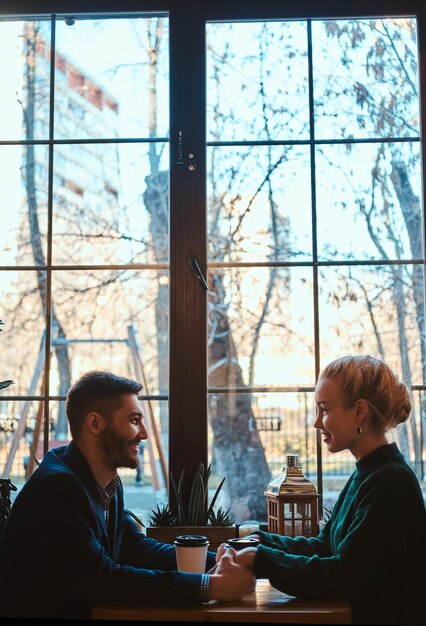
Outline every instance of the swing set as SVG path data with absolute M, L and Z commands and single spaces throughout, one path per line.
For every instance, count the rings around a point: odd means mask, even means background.
M 151 471 L 153 488 L 157 494 L 164 489 L 168 490 L 167 470 L 161 437 L 157 427 L 151 402 L 149 398 L 140 398 L 146 418 L 146 428 L 148 432 L 146 443 Z M 148 387 L 136 334 L 133 324 L 127 327 L 127 339 L 106 339 L 96 340 L 97 342 L 114 343 L 126 343 L 130 352 L 135 380 L 139 381 L 143 384 L 145 396 L 149 396 Z M 2 475 L 3 480 L 9 478 L 13 462 L 21 440 L 25 433 L 27 424 L 27 419 L 32 402 L 30 398 L 24 401 L 18 422 L 13 435 L 6 462 Z M 30 476 L 38 463 L 36 455 L 40 448 L 40 436 L 43 417 L 43 403 L 40 403 L 36 415 L 30 448 L 31 452 L 26 470 L 26 479 Z M 45 332 L 43 332 L 36 364 L 28 392 L 28 396 L 34 396 L 40 378 L 45 376 L 43 365 L 45 352 Z M 66 344 L 85 342 L 92 343 L 92 339 L 66 339 Z M 64 441 L 54 441 L 50 443 L 56 445 L 64 445 Z M 159 462 L 159 468 L 155 454 L 154 446 L 155 444 Z

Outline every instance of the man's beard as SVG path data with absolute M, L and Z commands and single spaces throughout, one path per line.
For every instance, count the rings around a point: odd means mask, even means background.
M 129 444 L 131 441 L 119 435 L 113 425 L 107 424 L 106 428 L 100 435 L 100 444 L 105 457 L 109 465 L 114 468 L 123 467 L 134 469 L 139 465 L 139 455 L 133 456 L 130 451 Z

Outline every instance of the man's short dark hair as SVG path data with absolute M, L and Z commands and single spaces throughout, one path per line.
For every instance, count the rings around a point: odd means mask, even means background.
M 121 401 L 121 396 L 127 394 L 133 394 L 137 395 L 143 387 L 143 385 L 133 380 L 118 376 L 106 371 L 89 371 L 79 378 L 72 386 L 67 393 L 66 410 L 72 437 L 77 440 L 80 435 L 85 418 L 90 411 L 96 411 L 108 419 L 120 405 Z

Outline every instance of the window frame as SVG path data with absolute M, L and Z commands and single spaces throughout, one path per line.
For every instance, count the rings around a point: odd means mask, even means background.
M 80 1 L 25 0 L 17 6 L 16 2 L 4 2 L 0 8 L 0 19 L 7 15 L 22 17 L 55 13 L 78 13 L 102 15 L 121 13 L 168 12 L 170 32 L 170 358 L 169 403 L 169 471 L 176 476 L 184 469 L 188 486 L 199 462 L 208 463 L 207 434 L 207 295 L 190 269 L 189 258 L 195 255 L 204 273 L 207 265 L 206 205 L 205 21 L 339 18 L 363 16 L 406 15 L 416 17 L 418 25 L 421 120 L 426 120 L 426 36 L 424 3 L 417 0 L 364 0 L 346 4 L 332 0 L 320 6 L 313 0 L 285 4 L 273 2 L 217 0 L 211 3 L 194 0 L 125 0 L 120 3 L 110 0 L 92 0 L 88 11 L 87 3 Z M 47 376 L 44 395 L 36 398 L 43 401 L 45 408 L 45 452 L 48 446 L 49 402 L 61 398 L 50 396 Z M 317 379 L 320 368 L 318 338 L 318 307 L 315 307 L 315 375 Z M 318 491 L 322 494 L 322 468 L 321 441 L 317 436 L 317 467 Z M 194 154 L 197 166 L 195 172 L 188 169 L 188 154 Z M 426 204 L 425 170 L 422 174 L 423 218 Z M 426 227 L 423 219 L 423 265 L 425 283 L 425 255 Z M 46 329 L 50 333 L 50 305 L 46 312 Z M 422 141 L 421 152 L 422 164 L 426 162 L 426 148 Z M 50 355 L 46 348 L 45 365 L 49 369 Z M 314 260 L 317 272 L 320 264 Z M 52 266 L 48 258 L 47 270 Z

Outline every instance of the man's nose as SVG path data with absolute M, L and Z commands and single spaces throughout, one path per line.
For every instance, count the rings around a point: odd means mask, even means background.
M 148 432 L 144 424 L 142 422 L 141 426 L 140 431 L 141 438 L 146 440 L 148 437 Z

